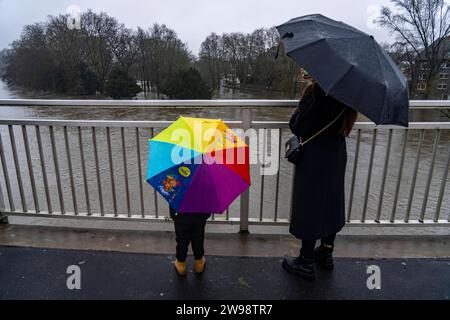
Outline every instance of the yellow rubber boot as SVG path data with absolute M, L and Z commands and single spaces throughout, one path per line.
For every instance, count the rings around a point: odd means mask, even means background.
M 181 262 L 176 259 L 174 263 L 175 268 L 179 276 L 186 276 L 187 272 L 186 271 L 186 264 L 185 262 Z
M 203 257 L 200 259 L 195 261 L 194 269 L 195 273 L 199 274 L 203 273 L 203 272 L 205 268 L 206 261 L 205 257 Z

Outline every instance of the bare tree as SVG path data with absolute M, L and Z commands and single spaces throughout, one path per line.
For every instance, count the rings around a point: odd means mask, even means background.
M 179 70 L 186 69 L 191 65 L 192 58 L 185 43 L 184 43 L 178 38 L 176 32 L 164 25 L 154 24 L 152 28 L 149 31 L 149 62 L 150 80 L 156 89 L 157 96 L 159 97 L 162 90 L 166 84 Z
M 138 53 L 137 39 L 135 34 L 132 30 L 125 28 L 125 26 L 121 24 L 118 29 L 115 37 L 110 38 L 111 44 L 110 42 L 111 49 L 114 55 L 115 62 L 117 62 L 124 71 L 128 73 L 130 68 L 134 62 Z
M 395 13 L 389 7 L 383 7 L 377 22 L 395 33 L 401 43 L 404 43 L 406 51 L 410 54 L 413 52 L 419 61 L 426 62 L 424 70 L 426 74 L 427 88 L 425 92 L 425 99 L 430 95 L 431 85 L 450 51 L 450 47 L 448 44 L 448 38 L 450 34 L 450 7 L 445 0 L 390 0 L 397 10 Z
M 159 97 L 166 84 L 178 71 L 188 69 L 191 65 L 193 58 L 188 50 L 186 45 L 178 38 L 176 33 L 165 25 L 154 24 L 148 31 L 139 28 L 134 37 L 134 41 L 136 49 L 134 68 L 135 72 L 141 80 L 141 85 L 146 96 L 153 88 L 156 92 L 157 97 Z
M 136 59 L 135 64 L 136 73 L 141 82 L 141 86 L 144 92 L 144 96 L 147 96 L 151 89 L 149 64 L 148 64 L 150 52 L 149 47 L 149 38 L 148 33 L 141 28 L 138 28 L 135 38 L 137 49 L 137 55 Z
M 105 13 L 97 13 L 89 10 L 81 15 L 81 29 L 71 29 L 67 27 L 68 15 L 51 16 L 44 22 L 25 26 L 20 38 L 14 42 L 3 61 L 2 77 L 9 83 L 33 90 L 39 90 L 69 94 L 94 94 L 98 91 L 106 93 L 105 89 L 108 79 L 117 79 L 131 82 L 136 78 L 141 80 L 140 85 L 146 95 L 152 89 L 156 89 L 158 95 L 170 79 L 181 70 L 186 70 L 191 67 L 193 58 L 186 45 L 177 36 L 175 32 L 164 25 L 156 24 L 147 31 L 139 28 L 136 33 Z
M 263 29 L 260 31 L 263 39 L 263 48 L 258 54 L 255 60 L 253 69 L 256 82 L 268 89 L 273 87 L 275 81 L 280 75 L 277 69 L 278 61 L 274 59 L 277 47 L 278 37 L 279 37 L 278 32 L 274 27 L 269 29 Z
M 80 94 L 84 94 L 84 86 L 82 82 L 81 72 L 82 58 L 81 35 L 80 30 L 67 28 L 67 23 L 68 15 L 61 15 L 57 16 L 50 16 L 46 28 L 46 40 L 58 72 L 57 71 L 58 80 L 56 84 L 57 86 L 57 91 L 63 93 Z
M 176 78 L 191 67 L 195 67 L 214 89 L 219 89 L 224 78 L 230 86 L 235 86 L 239 83 L 247 89 L 268 90 L 282 92 L 289 96 L 294 96 L 298 90 L 296 76 L 298 67 L 286 57 L 277 60 L 273 60 L 279 36 L 275 28 L 266 29 L 262 28 L 250 33 L 210 34 L 202 44 L 198 61 L 189 51 L 186 44 L 180 40 L 175 32 L 164 25 L 156 24 L 146 30 L 139 28 L 135 31 L 128 29 L 114 18 L 104 13 L 97 13 L 89 10 L 81 15 L 81 29 L 71 29 L 67 27 L 68 15 L 50 16 L 45 22 L 26 26 L 19 40 L 15 41 L 3 59 L 3 78 L 10 83 L 30 89 L 78 95 L 104 93 L 109 78 L 137 79 L 146 97 L 151 92 L 155 92 L 157 96 L 170 91 L 168 85 L 176 82 Z M 114 71 L 116 76 L 110 74 Z
M 55 90 L 57 83 L 56 77 L 57 73 L 57 68 L 53 54 L 46 38 L 46 23 L 36 23 L 34 24 L 25 26 L 20 38 L 12 43 L 11 48 L 6 58 L 7 64 L 5 73 L 3 77 L 8 83 L 20 86 L 30 90 Z
M 223 68 L 224 61 L 223 60 L 223 49 L 220 35 L 213 33 L 205 39 L 201 45 L 199 56 L 200 62 L 200 68 L 204 67 L 204 73 L 210 85 L 215 89 L 219 88 L 224 73 Z
M 241 87 L 251 87 L 255 89 L 283 92 L 286 96 L 293 97 L 299 92 L 297 78 L 298 66 L 290 59 L 281 55 L 278 60 L 274 60 L 275 53 L 277 48 L 279 35 L 275 28 L 266 29 L 262 28 L 248 34 L 240 33 L 234 33 L 218 35 L 214 33 L 208 36 L 202 44 L 199 57 L 198 66 L 214 89 L 219 89 L 223 78 L 229 86 L 236 86 L 239 81 Z
M 117 37 L 119 26 L 117 20 L 109 16 L 105 13 L 96 14 L 92 10 L 88 10 L 86 13 L 82 14 L 81 19 L 82 32 L 83 36 L 82 42 L 84 47 L 85 59 L 88 63 L 89 67 L 94 71 L 100 80 L 101 86 L 100 91 L 104 93 L 104 86 L 108 73 L 112 70 L 113 62 L 113 47 L 117 41 L 116 37 Z

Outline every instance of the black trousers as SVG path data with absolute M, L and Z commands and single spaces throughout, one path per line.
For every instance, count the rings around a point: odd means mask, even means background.
M 186 260 L 188 252 L 189 244 L 191 244 L 193 253 L 196 260 L 201 259 L 204 255 L 204 245 L 205 227 L 207 219 L 212 215 L 208 214 L 178 214 L 171 209 L 171 216 L 174 222 L 176 238 L 176 257 L 178 261 L 183 262 Z
M 314 249 L 316 244 L 316 240 L 302 240 L 302 246 L 299 254 L 306 258 L 310 259 L 314 257 Z M 334 246 L 334 240 L 335 242 L 336 233 L 321 239 L 321 244 L 325 244 L 330 246 Z

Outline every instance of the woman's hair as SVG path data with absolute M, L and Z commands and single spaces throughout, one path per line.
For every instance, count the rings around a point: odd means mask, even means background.
M 313 78 L 309 78 L 311 79 L 308 79 L 310 83 L 309 83 L 303 91 L 302 96 L 301 94 L 301 99 L 303 99 L 309 96 L 313 96 L 314 98 L 314 91 L 316 84 L 315 80 Z
M 351 108 L 347 107 L 347 109 L 344 113 L 343 118 L 344 116 L 344 121 L 339 133 L 342 134 L 347 137 L 349 136 L 353 128 L 358 116 L 358 112 L 354 110 Z
M 347 137 L 349 136 L 351 132 L 358 117 L 358 112 L 349 107 L 348 106 L 343 116 L 344 118 L 343 124 L 340 130 L 339 129 L 339 133 Z M 316 82 L 312 79 L 310 84 L 306 87 L 302 95 L 302 99 L 306 98 L 306 97 L 310 96 L 314 97 L 314 91 L 316 86 Z

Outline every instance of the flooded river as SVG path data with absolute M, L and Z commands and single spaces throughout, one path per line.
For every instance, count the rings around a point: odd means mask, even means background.
M 138 120 L 175 120 L 179 115 L 230 120 L 240 120 L 240 110 L 236 108 L 144 108 L 52 107 L 0 107 L 0 119 Z M 259 173 L 260 165 L 252 165 L 252 185 L 250 191 L 250 206 L 251 218 L 274 219 L 275 212 L 280 219 L 288 218 L 292 177 L 292 167 L 283 159 L 278 175 L 262 177 Z M 136 129 L 124 128 L 131 213 L 137 215 L 141 214 L 139 186 L 145 175 L 148 148 L 146 139 L 151 137 L 151 129 L 139 129 L 140 160 L 143 172 L 139 176 L 136 136 Z M 393 134 L 391 151 L 382 201 L 381 219 L 388 219 L 392 213 L 405 131 L 396 129 Z M 420 132 L 419 130 L 409 130 L 402 176 L 396 208 L 396 220 L 405 216 L 411 191 Z M 363 212 L 373 132 L 362 130 L 352 209 L 352 218 L 359 219 Z M 388 134 L 387 130 L 379 130 L 369 188 L 366 215 L 368 219 L 375 218 L 379 203 Z M 426 130 L 424 137 L 415 188 L 412 194 L 411 219 L 417 219 L 421 211 L 432 159 L 432 149 L 436 131 Z M 450 130 L 441 130 L 425 213 L 427 218 L 433 218 L 442 184 L 450 143 Z M 111 133 L 115 194 L 118 213 L 127 213 L 125 170 L 123 164 L 121 132 L 119 128 L 112 128 Z M 71 127 L 67 133 L 77 210 L 81 212 L 87 212 L 87 205 L 77 128 Z M 99 156 L 99 169 L 104 211 L 111 214 L 114 210 L 114 202 L 105 128 L 98 128 L 96 132 L 97 151 Z M 92 212 L 100 212 L 99 189 L 96 172 L 92 133 L 91 128 L 81 128 L 86 169 L 88 200 Z M 55 127 L 55 139 L 65 204 L 67 211 L 74 211 L 74 205 L 68 160 L 63 128 Z M 47 172 L 51 207 L 54 211 L 59 211 L 60 203 L 48 127 L 42 127 L 41 132 L 45 167 Z M 44 211 L 48 210 L 35 127 L 26 128 L 29 141 L 31 160 L 40 208 Z M 34 205 L 22 131 L 20 127 L 14 126 L 14 131 L 26 205 L 31 210 Z M 22 208 L 17 176 L 14 166 L 8 126 L 0 126 L 15 207 Z M 288 121 L 293 108 L 254 108 L 253 119 L 261 121 Z M 347 201 L 348 206 L 353 167 L 357 132 L 355 131 L 347 140 L 348 159 L 346 179 Z M 155 215 L 154 193 L 152 188 L 144 182 L 144 214 Z M 441 218 L 448 219 L 450 211 L 450 175 L 448 175 L 441 210 Z M 439 113 L 412 113 L 411 120 L 446 121 Z M 159 215 L 167 215 L 167 207 L 160 196 L 157 203 Z M 0 98 L 15 98 L 12 93 L 0 83 Z M 239 201 L 235 201 L 228 212 L 231 217 L 238 217 Z M 3 171 L 0 175 L 0 184 L 8 208 L 5 181 Z M 281 141 L 285 141 L 289 135 L 288 130 L 283 130 Z M 278 200 L 275 194 L 278 188 Z

